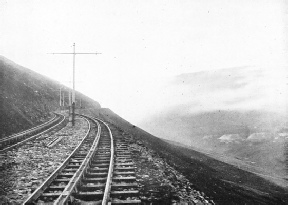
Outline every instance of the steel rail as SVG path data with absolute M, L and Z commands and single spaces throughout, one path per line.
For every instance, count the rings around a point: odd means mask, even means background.
M 60 137 L 56 137 L 51 141 L 47 144 L 47 147 L 51 148 L 57 144 L 57 143 L 63 139 L 63 136 L 58 136 Z
M 49 124 L 55 120 L 57 116 L 54 112 L 53 114 L 54 114 L 53 118 L 41 124 L 26 130 L 22 131 L 18 133 L 15 133 L 9 136 L 5 137 L 1 139 L 0 138 L 0 143 L 1 143 L 7 140 L 12 140 L 13 138 L 17 138 L 17 137 L 30 133 L 28 132 L 32 132 L 36 130 L 41 127 L 46 126 L 44 125 Z
M 92 160 L 87 165 L 84 172 L 90 176 L 85 175 L 79 176 L 78 181 L 74 185 L 74 190 L 71 189 L 68 194 L 71 196 L 70 201 L 66 200 L 62 203 L 53 203 L 56 204 L 78 203 L 83 204 L 96 204 L 100 203 L 103 205 L 108 205 L 116 203 L 117 204 L 141 204 L 141 201 L 138 196 L 139 192 L 137 189 L 137 185 L 136 181 L 135 172 L 131 157 L 128 153 L 127 142 L 125 146 L 125 140 L 120 140 L 118 135 L 118 142 L 116 136 L 113 136 L 112 132 L 108 124 L 102 120 L 98 118 L 94 117 L 93 119 L 102 123 L 106 127 L 109 134 L 110 144 L 109 142 L 110 152 L 109 163 L 107 167 L 107 176 L 103 184 L 103 191 L 98 187 L 102 186 L 102 185 L 96 182 L 100 179 L 91 177 L 90 173 L 91 174 L 95 168 L 101 170 L 101 167 L 104 167 L 103 164 L 100 166 L 101 162 L 97 165 L 93 164 L 98 160 L 99 155 L 101 159 L 101 155 L 102 154 L 98 155 L 96 150 Z M 99 146 L 97 150 L 101 150 L 101 146 Z M 85 180 L 89 180 L 90 178 L 90 182 L 84 182 Z M 104 174 L 103 170 L 98 173 Z M 102 137 L 109 137 L 106 134 Z M 114 147 L 114 143 L 117 143 L 116 147 Z M 88 185 L 85 183 L 91 183 L 92 185 Z M 122 180 L 120 183 L 120 186 L 118 182 Z M 117 155 L 115 152 L 117 149 Z M 70 197 L 67 195 L 67 199 Z M 101 193 L 103 195 L 100 197 Z M 114 179 L 115 183 L 113 184 Z M 129 181 L 127 184 L 127 180 Z
M 58 115 L 62 115 L 60 116 L 64 118 L 58 123 L 57 123 L 59 127 L 67 118 L 65 115 L 60 114 Z M 42 136 L 37 136 L 36 140 L 37 139 L 41 137 Z M 53 127 L 55 128 L 58 126 Z M 61 130 L 63 127 L 60 129 Z M 58 129 L 58 131 L 59 131 L 59 130 Z
M 102 122 L 107 128 L 109 132 L 111 140 L 111 152 L 109 168 L 108 175 L 105 188 L 104 194 L 102 202 L 102 205 L 107 205 L 110 200 L 110 194 L 112 179 L 113 170 L 114 166 L 114 147 L 113 136 L 111 131 L 109 127 L 106 122 L 102 121 L 103 120 L 97 119 Z
M 98 129 L 96 137 L 87 155 L 81 164 L 79 169 L 78 170 L 74 175 L 68 184 L 65 189 L 59 197 L 53 204 L 61 205 L 66 204 L 68 200 L 71 195 L 73 190 L 80 181 L 81 177 L 82 177 L 84 172 L 87 168 L 89 164 L 89 163 L 93 156 L 98 145 L 100 137 L 101 131 L 101 127 L 98 121 L 92 119 L 87 116 L 86 117 L 97 123 Z
M 79 115 L 88 122 L 89 128 L 85 136 L 80 143 L 69 156 L 45 181 L 23 204 L 28 205 L 41 203 L 55 205 L 61 205 L 74 203 L 95 204 L 109 205 L 114 203 L 119 204 L 140 204 L 141 200 L 139 199 L 135 174 L 135 168 L 133 164 L 127 142 L 122 136 L 117 134 L 118 133 L 114 126 L 98 118 L 84 115 Z M 97 132 L 96 136 L 91 130 L 91 123 L 95 128 L 97 124 Z M 113 137 L 112 131 L 115 132 Z
M 52 130 L 63 123 L 66 118 L 64 115 L 60 114 L 58 115 L 61 115 L 63 118 L 60 122 L 53 126 L 37 134 L 27 138 L 15 144 L 5 148 L 1 150 L 0 149 L 0 153 L 7 151 L 20 145 L 35 138 Z
M 112 181 L 112 177 L 114 165 L 114 145 L 113 136 L 111 131 L 107 123 L 100 119 L 95 117 L 90 117 L 86 115 L 81 114 L 81 116 L 84 116 L 89 118 L 92 119 L 96 120 L 97 123 L 99 124 L 97 121 L 97 120 L 101 122 L 104 124 L 109 132 L 110 137 L 111 141 L 110 143 L 111 148 L 110 153 L 111 153 L 110 158 L 109 168 L 106 182 L 105 187 L 104 193 L 102 201 L 102 205 L 107 205 L 110 200 L 110 193 Z M 70 193 L 71 195 L 71 192 Z
M 136 181 L 136 174 L 135 170 L 136 168 L 133 162 L 130 149 L 128 143 L 129 139 L 123 136 L 119 135 L 120 128 L 112 124 L 110 125 L 112 131 L 115 131 L 114 141 L 115 141 L 115 157 L 114 169 L 110 193 L 110 203 L 115 204 L 141 204 L 141 201 L 139 197 L 138 183 Z
M 111 130 L 108 124 L 102 120 L 95 117 L 91 119 L 93 119 L 102 123 L 107 129 L 109 133 L 110 141 L 110 153 L 109 166 L 107 176 L 104 187 L 103 194 L 101 201 L 94 201 L 86 202 L 85 197 L 83 202 L 81 201 L 81 197 L 79 197 L 81 192 L 80 190 L 86 186 L 82 186 L 83 181 L 81 179 L 85 178 L 84 174 L 80 177 L 81 173 L 79 176 L 76 183 L 74 183 L 74 188 L 67 191 L 66 200 L 53 204 L 62 204 L 73 203 L 75 199 L 80 201 L 75 203 L 88 204 L 100 203 L 103 205 L 109 205 L 114 203 L 121 204 L 140 204 L 141 202 L 138 196 L 139 192 L 137 188 L 136 178 L 132 176 L 136 172 L 132 171 L 136 168 L 132 166 L 127 153 L 128 149 L 121 147 L 126 145 L 116 145 L 120 147 L 114 147 L 114 142 L 117 143 L 117 141 L 113 135 Z M 91 197 L 101 194 L 101 191 L 89 191 L 86 189 L 88 198 L 89 196 L 91 201 Z M 112 184 L 113 180 L 119 181 L 119 179 L 126 180 L 131 181 L 120 185 Z M 85 167 L 82 173 L 90 173 L 91 169 L 90 161 Z M 118 156 L 120 159 L 120 164 L 114 167 L 115 162 Z M 117 199 L 118 195 L 128 197 L 125 199 Z M 97 160 L 96 154 L 96 150 L 93 158 Z M 115 159 L 115 149 L 118 150 Z M 127 159 L 123 161 L 123 156 L 124 158 L 128 157 L 128 162 Z M 123 190 L 117 191 L 121 186 Z M 113 174 L 116 174 L 115 178 L 113 178 Z M 123 175 L 127 175 L 127 177 L 123 177 Z M 70 201 L 67 200 L 71 196 Z M 98 149 L 102 149 L 99 146 Z M 120 178 L 116 177 L 120 175 Z M 118 142 L 123 143 L 118 140 Z M 86 192 L 84 191 L 82 194 Z
M 23 205 L 29 204 L 32 203 L 33 200 L 37 199 L 50 184 L 65 167 L 68 163 L 69 161 L 72 157 L 79 149 L 82 145 L 85 140 L 88 136 L 90 132 L 91 128 L 90 122 L 85 118 L 84 118 L 88 123 L 88 129 L 84 137 L 79 144 L 73 151 L 59 167 L 46 179 L 44 183 L 33 192 L 23 203 Z

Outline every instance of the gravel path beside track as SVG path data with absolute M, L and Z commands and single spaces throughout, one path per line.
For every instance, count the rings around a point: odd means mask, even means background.
M 9 204 L 19 204 L 31 194 L 69 155 L 85 135 L 88 129 L 88 125 L 87 121 L 81 118 L 76 118 L 76 124 L 74 128 L 68 125 L 58 132 L 50 136 L 49 133 L 44 135 L 33 141 L 31 141 L 20 147 L 7 152 L 7 153 L 0 156 L 0 160 L 4 162 L 0 168 L 0 201 Z M 63 136 L 63 139 L 58 144 L 51 148 L 46 147 L 48 143 L 57 136 Z

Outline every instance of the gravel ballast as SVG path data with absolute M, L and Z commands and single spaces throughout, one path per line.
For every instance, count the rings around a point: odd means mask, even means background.
M 28 142 L 21 146 L 1 155 L 0 158 L 2 165 L 0 169 L 0 201 L 5 204 L 20 204 L 36 189 L 40 186 L 59 165 L 61 165 L 83 138 L 88 130 L 88 124 L 86 120 L 81 118 L 76 118 L 75 128 L 68 125 L 59 131 L 50 136 L 49 133 L 43 135 L 32 141 Z M 51 148 L 46 146 L 57 136 L 62 137 L 61 141 Z

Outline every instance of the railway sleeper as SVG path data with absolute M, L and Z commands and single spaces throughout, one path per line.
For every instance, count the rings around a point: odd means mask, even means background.
M 109 164 L 105 163 L 104 164 L 101 163 L 97 164 L 92 164 L 94 165 L 90 164 L 90 168 L 93 169 L 109 168 Z
M 134 163 L 130 161 L 128 162 L 118 162 L 114 163 L 114 165 L 119 166 L 133 166 L 134 164 Z
M 107 172 L 104 172 L 96 173 L 87 172 L 84 174 L 86 178 L 92 178 L 103 177 L 107 177 L 108 172 L 107 174 Z
M 125 183 L 127 182 L 113 182 L 112 184 L 112 188 L 110 189 L 113 189 L 115 187 L 137 187 L 138 189 L 138 184 L 135 182 Z
M 97 166 L 101 167 L 108 166 L 106 165 L 107 163 L 106 162 L 108 161 L 97 161 L 95 162 L 90 162 L 90 166 L 94 166 L 97 167 Z M 109 166 L 109 164 L 107 165 Z
M 126 166 L 125 168 L 125 166 L 121 166 L 120 168 L 120 166 L 116 166 L 114 169 L 114 170 L 123 171 L 134 171 L 135 173 L 135 167 Z
M 104 148 L 99 148 L 98 147 L 97 152 L 109 152 L 110 150 L 111 149 L 106 147 Z
M 128 149 L 128 145 L 127 144 L 125 145 L 116 145 L 116 149 Z
M 70 159 L 76 160 L 77 160 L 77 161 L 82 163 L 82 162 L 85 158 L 86 157 L 78 156 L 74 156 Z
M 124 171 L 119 172 L 121 171 L 114 171 L 113 174 L 116 175 L 135 175 L 135 172 L 133 171 L 128 171 L 124 170 Z
M 132 160 L 131 156 L 129 155 L 118 155 L 117 154 L 116 159 L 125 159 L 130 160 L 131 159 Z
M 56 200 L 60 195 L 61 194 L 51 193 L 44 193 L 36 200 L 36 204 L 50 203 Z
M 73 164 L 75 163 L 71 162 L 65 167 L 68 169 L 74 169 L 72 168 L 77 169 L 81 166 L 79 165 L 75 165 Z
M 112 186 L 111 191 L 112 191 L 111 194 L 112 192 L 119 193 L 117 192 L 121 193 L 123 190 L 123 192 L 127 192 L 131 193 L 130 192 L 134 194 L 138 194 L 138 187 L 132 186 L 126 185 L 128 186 Z
M 74 175 L 75 174 L 77 170 L 67 170 L 63 169 L 60 174 L 67 175 Z
M 126 159 L 121 159 L 123 158 L 119 159 L 121 158 L 117 158 L 115 159 L 116 163 L 121 163 L 126 162 L 124 163 L 132 162 L 132 158 Z
M 110 152 L 106 152 L 104 153 L 96 153 L 94 157 L 94 158 L 103 157 L 110 157 Z
M 107 179 L 107 177 L 97 177 L 91 178 L 93 177 L 89 178 L 91 177 L 88 178 L 84 176 L 83 180 L 82 178 L 82 183 L 94 183 L 98 182 L 101 183 L 101 182 L 105 183 Z
M 130 181 L 134 182 L 136 179 L 136 177 L 134 176 L 124 176 L 120 175 L 122 176 L 115 176 L 112 178 L 114 182 L 115 181 L 128 182 L 132 182 Z
M 139 195 L 139 191 L 134 189 L 131 190 L 127 189 L 123 189 L 120 191 L 121 190 L 115 191 L 111 191 L 110 195 L 112 196 L 110 197 L 116 196 L 120 196 L 118 195 L 126 197 L 129 196 L 137 196 Z
M 131 159 L 130 153 L 129 155 L 127 154 L 116 154 L 116 158 L 124 158 Z
M 105 171 L 109 172 L 107 171 L 110 169 L 107 168 L 89 168 L 89 172 L 92 173 L 97 173 Z
M 127 149 L 128 148 L 128 144 L 122 145 L 117 145 L 116 143 L 116 148 L 119 149 L 125 149 L 126 148 Z
M 96 155 L 96 159 L 97 161 L 100 160 L 108 160 L 109 162 L 110 158 L 111 157 L 97 157 Z M 92 164 L 94 164 L 93 161 Z
M 45 191 L 44 193 L 62 193 L 64 190 L 66 186 L 49 186 Z
M 121 150 L 117 150 L 117 154 L 121 154 L 126 155 L 124 154 L 128 155 L 131 155 L 130 151 L 126 149 L 124 150 L 125 149 Z
M 97 163 L 93 162 L 95 163 L 91 163 L 91 167 L 95 167 L 93 168 L 100 167 L 98 168 L 105 167 L 109 167 L 109 163 L 100 163 L 102 162 Z
M 141 204 L 141 200 L 137 199 L 130 198 L 126 200 L 122 200 L 117 198 L 118 199 L 113 199 L 111 202 L 111 203 L 116 205 L 117 204 L 125 204 L 136 205 Z
M 104 191 L 105 187 L 105 183 L 97 185 L 82 185 L 77 188 L 77 191 L 80 192 L 89 192 L 100 191 Z
M 133 163 L 129 160 L 124 160 L 118 161 L 120 160 L 115 160 L 114 165 L 117 166 L 126 166 L 124 165 L 128 166 L 132 166 L 131 163 Z
M 62 173 L 64 172 L 61 173 L 56 177 L 61 178 L 72 178 L 74 174 L 74 172 Z
M 54 179 L 54 182 L 65 183 L 67 183 L 68 184 L 70 180 L 70 178 L 65 178 L 67 177 L 63 178 L 58 178 Z
M 72 195 L 77 199 L 79 199 L 87 202 L 91 202 L 90 203 L 94 201 L 102 201 L 103 195 L 104 195 L 104 191 L 95 191 L 91 192 L 78 192 Z

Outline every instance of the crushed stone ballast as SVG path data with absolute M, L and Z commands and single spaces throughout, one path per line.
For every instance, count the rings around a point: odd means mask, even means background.
M 87 119 L 90 125 L 86 135 L 79 145 L 69 156 L 46 180 L 23 204 L 40 204 L 44 203 L 55 204 L 80 203 L 115 204 L 140 204 L 141 202 L 135 176 L 135 166 L 131 161 L 131 157 L 125 139 L 121 135 L 117 136 L 112 134 L 115 130 L 111 131 L 108 125 L 104 121 L 86 116 L 80 115 Z

